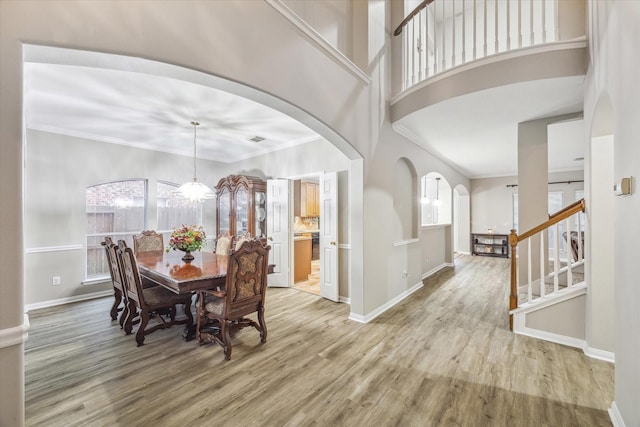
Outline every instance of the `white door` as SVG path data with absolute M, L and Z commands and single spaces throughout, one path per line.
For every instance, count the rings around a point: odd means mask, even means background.
M 321 222 L 320 229 L 320 296 L 337 302 L 339 298 L 338 271 L 338 239 L 337 194 L 337 172 L 332 172 L 321 175 L 319 188 L 320 192 L 320 218 Z
M 291 286 L 290 277 L 290 266 L 292 265 L 290 257 L 291 236 L 289 224 L 290 194 L 290 180 L 267 180 L 267 229 L 268 243 L 271 247 L 269 258 L 269 263 L 274 265 L 274 272 L 268 275 L 268 286 L 279 287 L 287 287 Z

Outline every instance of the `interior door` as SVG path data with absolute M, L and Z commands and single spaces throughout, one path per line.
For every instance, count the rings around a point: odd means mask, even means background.
M 337 172 L 327 173 L 320 176 L 320 219 L 321 223 L 320 228 L 320 296 L 337 302 L 339 298 L 338 271 L 338 205 Z
M 291 232 L 289 224 L 290 213 L 289 211 L 291 206 L 290 199 L 292 192 L 290 189 L 291 183 L 289 180 L 281 179 L 279 180 L 267 180 L 267 229 L 268 243 L 271 247 L 269 258 L 269 263 L 274 265 L 274 269 L 273 273 L 268 275 L 268 286 L 277 287 L 287 287 L 291 286 L 291 281 L 290 268 L 292 265 L 291 253 L 290 248 L 292 244 Z

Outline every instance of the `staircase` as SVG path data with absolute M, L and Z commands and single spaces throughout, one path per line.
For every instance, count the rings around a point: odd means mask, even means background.
M 582 199 L 551 215 L 547 221 L 521 234 L 517 234 L 515 230 L 511 230 L 509 241 L 511 247 L 510 314 L 509 326 L 515 333 L 533 336 L 564 344 L 581 347 L 584 339 L 584 321 L 585 299 L 587 289 L 584 277 L 584 250 L 583 215 L 586 203 Z

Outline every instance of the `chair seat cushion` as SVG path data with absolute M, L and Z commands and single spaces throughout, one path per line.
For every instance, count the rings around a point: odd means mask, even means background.
M 191 298 L 191 294 L 176 294 L 168 290 L 161 286 L 156 286 L 143 289 L 145 302 L 150 306 L 170 306 L 178 304 L 183 304 L 189 302 Z
M 217 315 L 222 315 L 224 312 L 224 300 L 219 298 L 213 297 L 207 297 L 205 305 L 205 310 L 210 313 Z

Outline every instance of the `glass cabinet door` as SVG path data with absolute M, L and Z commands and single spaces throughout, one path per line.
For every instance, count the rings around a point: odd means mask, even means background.
M 266 236 L 266 197 L 265 193 L 260 191 L 255 191 L 255 237 L 262 238 Z
M 219 203 L 219 219 L 218 217 L 219 225 L 219 235 L 227 234 L 231 234 L 230 227 L 231 201 L 231 197 L 230 193 L 226 188 L 218 195 Z
M 245 187 L 240 186 L 236 191 L 236 236 L 240 236 L 243 235 L 249 231 L 249 211 L 248 213 L 249 204 L 248 193 Z

